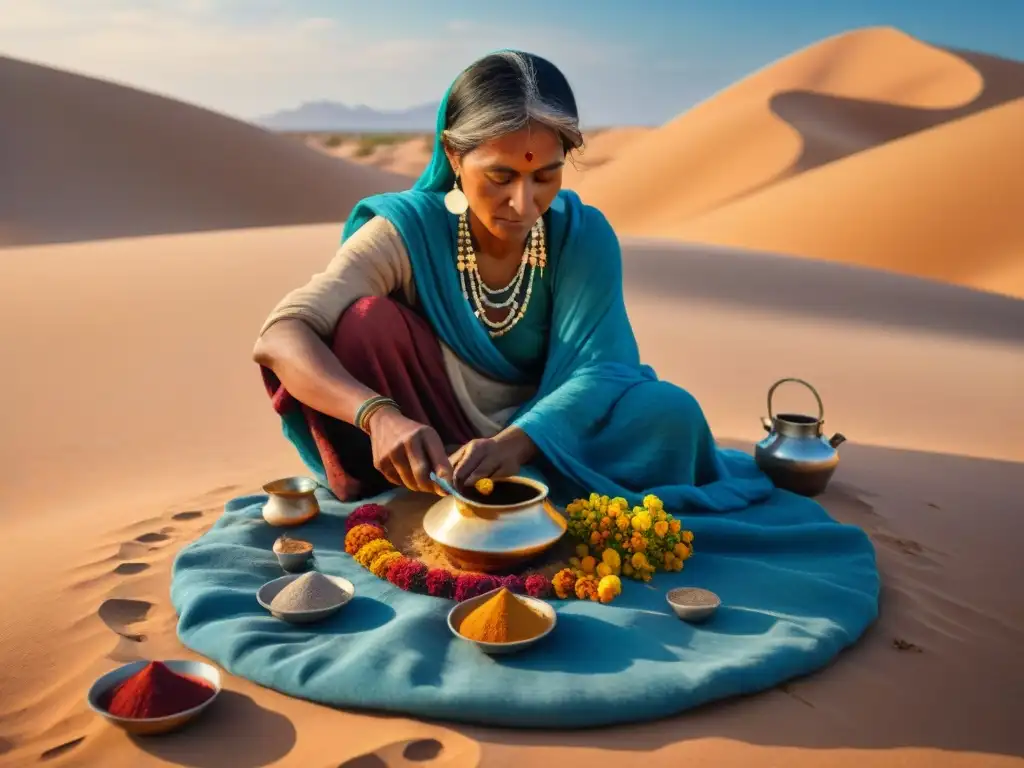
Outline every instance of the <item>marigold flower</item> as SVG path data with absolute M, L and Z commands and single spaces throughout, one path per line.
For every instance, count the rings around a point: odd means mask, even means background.
M 602 562 L 597 565 L 596 570 L 596 576 L 603 577 L 612 574 L 612 569 L 606 562 Z
M 595 545 L 599 544 L 602 540 L 600 533 L 597 531 L 592 531 L 590 538 L 590 543 Z
M 616 524 L 618 528 L 622 531 L 627 531 L 630 527 L 630 518 L 626 515 L 622 515 L 616 518 Z
M 596 562 L 595 558 L 591 556 L 587 556 L 581 560 L 581 568 L 584 572 L 589 574 L 594 572 L 596 566 Z
M 632 577 L 635 573 L 634 569 L 631 564 L 628 562 L 623 564 L 622 569 L 622 574 L 627 577 Z
M 486 593 L 498 588 L 501 584 L 495 577 L 488 574 L 472 573 L 464 573 L 456 578 L 454 597 L 456 601 L 460 602 Z
M 643 498 L 643 505 L 652 512 L 656 512 L 663 509 L 663 502 L 656 496 L 652 494 L 649 494 Z
M 608 548 L 602 554 L 602 561 L 614 569 L 621 567 L 621 559 L 619 553 L 613 549 Z
M 525 583 L 526 593 L 530 596 L 542 599 L 550 596 L 553 591 L 551 581 L 541 574 L 532 574 L 526 578 Z
M 555 574 L 551 581 L 554 592 L 559 599 L 567 599 L 573 593 L 577 579 L 576 575 L 568 568 L 561 570 Z
M 657 536 L 664 537 L 668 533 L 669 527 L 668 523 L 664 521 L 659 521 L 654 524 L 654 530 Z
M 423 594 L 427 593 L 427 577 L 428 569 L 421 561 L 404 557 L 390 564 L 386 576 L 387 580 L 402 590 Z
M 488 496 L 494 491 L 494 481 L 490 478 L 481 478 L 474 483 L 474 487 L 482 496 Z
M 692 543 L 694 539 L 694 535 L 693 535 L 692 531 L 684 531 L 682 535 L 683 541 L 688 544 Z
M 389 510 L 380 504 L 368 503 L 360 506 L 353 510 L 345 519 L 345 527 L 346 533 L 358 525 L 369 523 L 378 525 L 383 528 L 387 521 L 389 514 Z
M 602 577 L 598 585 L 598 594 L 600 602 L 604 603 L 608 603 L 621 593 L 622 587 L 620 579 L 613 574 Z
M 633 555 L 631 559 L 631 563 L 634 568 L 640 570 L 647 568 L 649 565 L 647 558 L 643 553 L 639 552 Z
M 426 584 L 427 592 L 430 596 L 446 599 L 452 599 L 454 595 L 455 583 L 455 577 L 448 569 L 438 568 L 429 570 L 426 576 Z
M 386 533 L 382 527 L 376 524 L 363 523 L 355 526 L 349 530 L 345 537 L 344 544 L 345 552 L 350 555 L 355 555 L 361 547 L 373 540 L 385 538 Z
M 379 555 L 386 552 L 395 551 L 393 544 L 389 540 L 382 538 L 378 538 L 367 543 L 358 550 L 353 558 L 364 568 L 369 568 L 374 559 Z
M 670 529 L 672 533 L 679 533 L 681 529 L 681 524 L 679 520 L 673 519 L 669 524 Z
M 402 554 L 392 549 L 391 551 L 383 552 L 373 559 L 369 568 L 370 572 L 375 576 L 382 579 L 386 578 L 389 569 L 391 565 L 402 558 Z
M 582 600 L 589 599 L 595 602 L 599 600 L 598 590 L 599 584 L 598 580 L 592 576 L 589 575 L 577 580 L 574 586 L 574 591 L 577 598 Z

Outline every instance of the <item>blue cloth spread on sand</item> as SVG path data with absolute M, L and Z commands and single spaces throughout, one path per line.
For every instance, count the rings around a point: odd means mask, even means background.
M 320 570 L 350 579 L 358 591 L 354 601 L 322 626 L 295 627 L 272 618 L 255 600 L 258 587 L 281 574 L 270 548 L 278 533 L 260 518 L 264 495 L 234 499 L 211 531 L 181 551 L 175 561 L 171 594 L 182 642 L 235 674 L 292 695 L 338 706 L 382 709 L 425 717 L 524 727 L 594 726 L 666 716 L 714 699 L 761 690 L 827 665 L 841 649 L 852 644 L 876 618 L 879 584 L 873 547 L 861 529 L 834 522 L 817 502 L 774 489 L 747 454 L 717 448 L 697 401 L 641 364 L 623 300 L 621 258 L 617 238 L 603 216 L 570 192 L 562 192 L 546 215 L 553 294 L 550 345 L 537 395 L 512 418 L 537 443 L 542 458 L 525 472 L 545 475 L 559 504 L 594 491 L 638 503 L 646 493 L 656 493 L 695 535 L 695 553 L 681 573 L 658 574 L 649 586 L 625 580 L 623 594 L 610 605 L 575 600 L 555 602 L 559 627 L 539 645 L 519 655 L 491 658 L 452 636 L 445 621 L 450 601 L 404 592 L 368 573 L 343 552 L 344 518 L 354 507 L 319 491 L 323 513 L 297 532 L 315 544 Z M 411 191 L 368 198 L 355 208 L 344 227 L 346 239 L 375 214 L 392 220 L 408 247 L 421 306 L 440 339 L 472 366 L 498 380 L 521 381 L 527 377 L 501 353 L 462 296 L 454 266 L 455 219 L 443 209 L 442 196 L 454 183 L 450 167 L 438 143 L 431 164 Z M 678 621 L 665 602 L 666 591 L 687 584 L 718 592 L 724 604 L 707 624 L 694 626 Z M 311 471 L 324 481 L 323 468 L 301 413 L 284 418 L 284 430 Z M 438 113 L 438 138 L 444 127 L 447 94 Z
M 490 658 L 451 634 L 445 619 L 454 602 L 405 592 L 369 573 L 343 552 L 344 516 L 358 505 L 340 503 L 326 491 L 317 491 L 323 513 L 291 534 L 314 543 L 320 571 L 349 579 L 356 587 L 356 599 L 323 624 L 301 627 L 278 621 L 258 605 L 255 595 L 261 585 L 282 574 L 270 547 L 280 533 L 261 518 L 262 495 L 233 499 L 212 529 L 180 552 L 174 564 L 171 595 L 182 643 L 235 674 L 290 695 L 340 707 L 378 709 L 427 718 L 516 727 L 561 728 L 607 725 L 667 716 L 716 699 L 758 691 L 826 666 L 842 648 L 853 644 L 877 615 L 878 580 L 873 549 L 860 528 L 834 523 L 819 504 L 778 492 L 765 502 L 737 512 L 688 516 L 684 524 L 695 533 L 695 553 L 680 573 L 657 574 L 650 585 L 624 580 L 622 594 L 610 605 L 575 600 L 555 602 L 559 625 L 539 644 L 517 655 Z M 691 625 L 678 620 L 666 604 L 665 592 L 680 585 L 709 587 L 723 599 L 719 611 L 704 624 Z

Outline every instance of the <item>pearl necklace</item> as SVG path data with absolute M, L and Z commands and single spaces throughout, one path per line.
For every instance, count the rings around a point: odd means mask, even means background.
M 492 338 L 497 338 L 511 331 L 525 315 L 532 293 L 534 281 L 538 267 L 542 278 L 547 259 L 543 221 L 540 217 L 533 227 L 524 249 L 519 268 L 509 283 L 501 288 L 493 289 L 486 285 L 480 276 L 470 233 L 467 212 L 458 217 L 457 267 L 464 297 L 475 309 L 474 314 L 485 323 Z M 501 320 L 494 321 L 487 317 L 485 307 L 496 309 L 509 308 L 508 314 Z M 526 283 L 525 293 L 519 301 L 525 279 Z M 499 300 L 499 296 L 506 293 L 507 297 Z M 529 266 L 529 278 L 525 277 Z

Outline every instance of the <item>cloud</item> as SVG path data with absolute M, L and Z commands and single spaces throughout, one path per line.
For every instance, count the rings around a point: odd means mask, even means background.
M 388 24 L 360 26 L 345 19 L 299 13 L 300 4 L 276 0 L 93 0 L 87 4 L 71 0 L 0 0 L 0 53 L 142 88 L 247 118 L 310 100 L 329 99 L 363 103 L 382 108 L 402 107 L 435 100 L 463 67 L 479 56 L 499 48 L 521 47 L 557 61 L 571 80 L 600 77 L 603 72 L 621 77 L 637 53 L 622 45 L 597 45 L 567 30 L 491 25 L 466 19 L 449 21 L 430 36 L 391 36 Z

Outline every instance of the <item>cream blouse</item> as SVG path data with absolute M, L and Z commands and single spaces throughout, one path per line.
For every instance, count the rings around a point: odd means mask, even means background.
M 291 291 L 274 308 L 260 330 L 260 337 L 276 322 L 288 318 L 301 320 L 323 338 L 330 338 L 344 311 L 360 298 L 371 296 L 385 297 L 399 292 L 410 307 L 416 307 L 416 291 L 410 258 L 401 237 L 391 222 L 381 217 L 374 217 L 353 234 L 337 251 L 325 270 L 312 276 L 306 284 Z M 484 438 L 497 434 L 521 405 L 535 394 L 534 387 L 508 384 L 493 380 L 466 364 L 445 344 L 439 340 L 449 380 L 456 398 L 469 421 Z

